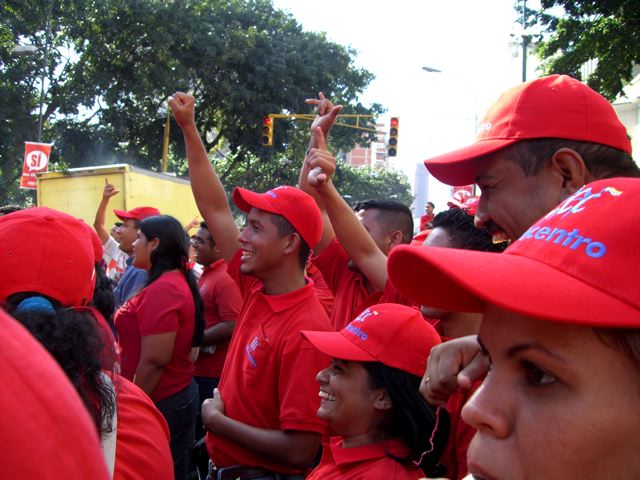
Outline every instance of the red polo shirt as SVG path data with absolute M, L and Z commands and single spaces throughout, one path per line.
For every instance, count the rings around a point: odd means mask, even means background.
M 157 402 L 174 394 L 187 387 L 192 380 L 194 368 L 190 355 L 192 338 L 195 327 L 195 306 L 191 292 L 182 272 L 175 271 L 162 274 L 158 279 L 124 304 L 116 313 L 115 324 L 118 331 L 121 354 L 122 375 L 132 381 L 140 360 L 141 338 L 150 335 L 176 332 L 175 342 L 171 360 L 165 367 L 156 388 L 150 396 L 153 401 Z
M 225 413 L 228 417 L 258 428 L 276 430 L 297 430 L 323 434 L 327 425 L 315 415 L 319 407 L 318 385 L 315 379 L 316 373 L 328 365 L 329 359 L 318 351 L 301 336 L 300 330 L 332 330 L 324 309 L 316 297 L 313 282 L 309 281 L 303 288 L 281 295 L 265 295 L 262 290 L 262 284 L 258 279 L 240 273 L 240 250 L 228 266 L 229 273 L 239 285 L 244 302 L 228 352 L 219 387 L 225 406 Z M 269 458 L 258 455 L 224 437 L 208 432 L 206 436 L 207 450 L 217 467 L 236 465 L 255 466 L 283 473 L 301 473 L 275 463 Z
M 221 259 L 204 268 L 198 284 L 200 293 L 204 303 L 205 328 L 208 329 L 224 321 L 237 321 L 242 304 L 242 297 L 236 283 L 228 274 L 225 262 Z M 213 354 L 201 350 L 195 365 L 195 376 L 214 378 L 220 378 L 228 349 L 229 340 L 215 345 L 215 350 Z
M 333 308 L 334 298 L 333 293 L 326 283 L 319 269 L 310 261 L 307 266 L 307 276 L 313 281 L 316 295 L 320 302 L 323 306 L 329 317 L 331 317 Z
M 334 330 L 339 331 L 357 316 L 365 307 L 365 302 L 370 294 L 366 288 L 367 281 L 364 275 L 358 270 L 349 268 L 349 257 L 336 239 L 334 238 L 326 248 L 317 256 L 313 258 L 313 263 L 317 266 L 334 296 L 334 303 L 331 318 L 331 322 Z
M 170 480 L 174 478 L 173 462 L 169 445 L 169 431 L 166 420 L 150 399 L 139 387 L 119 375 L 114 382 L 117 390 L 117 437 L 114 479 L 141 480 L 151 478 L 159 480 Z
M 349 269 L 349 257 L 335 238 L 318 256 L 313 258 L 313 262 L 321 272 L 327 284 L 333 293 L 334 297 L 334 305 L 331 317 L 333 328 L 337 331 L 341 330 L 366 308 L 377 303 L 396 303 L 418 308 L 419 304 L 410 300 L 401 293 L 388 280 L 383 291 L 367 292 L 367 278 L 357 269 Z
M 397 456 L 404 456 L 408 453 L 408 449 L 400 440 L 394 439 L 381 444 L 372 444 L 359 447 L 343 448 L 343 437 L 333 437 L 329 444 L 324 444 L 322 458 L 320 464 L 312 471 L 307 480 L 404 480 L 420 479 L 425 477 L 423 471 L 412 464 L 404 465 L 386 455 L 387 451 Z
M 84 479 L 105 480 L 109 477 L 95 426 L 86 408 L 66 375 L 55 360 L 25 328 L 0 309 L 0 385 L 4 386 L 0 399 L 0 479 L 24 479 L 55 480 L 59 479 L 80 480 Z

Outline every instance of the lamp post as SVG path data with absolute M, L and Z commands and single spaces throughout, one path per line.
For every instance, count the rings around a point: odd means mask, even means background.
M 48 3 L 48 7 L 45 19 L 45 41 L 43 61 L 41 72 L 41 80 L 39 102 L 38 128 L 36 141 L 41 142 L 43 119 L 44 95 L 44 86 L 48 63 L 50 48 L 50 44 L 49 40 L 50 36 L 50 21 L 54 4 L 54 0 L 49 3 L 45 0 L 45 5 Z M 20 56 L 27 56 L 34 55 L 41 49 L 34 45 L 15 45 L 11 51 L 13 55 Z

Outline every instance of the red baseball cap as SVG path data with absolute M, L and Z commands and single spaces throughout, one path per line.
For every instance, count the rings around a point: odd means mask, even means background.
M 0 303 L 4 303 L 10 295 L 22 292 L 37 292 L 59 301 L 62 305 L 74 307 L 88 304 L 92 298 L 95 281 L 94 259 L 95 255 L 89 227 L 80 220 L 61 212 L 44 207 L 26 209 L 0 218 L 0 263 L 2 270 L 0 277 Z
M 379 362 L 417 376 L 421 377 L 425 371 L 428 357 L 432 347 L 441 343 L 441 338 L 432 326 L 426 322 L 418 310 L 400 304 L 382 303 L 367 308 L 343 329 L 339 332 L 313 331 L 304 331 L 300 332 L 320 351 L 331 357 L 344 360 L 363 362 Z
M 117 217 L 123 221 L 127 219 L 142 220 L 148 217 L 153 216 L 160 215 L 160 211 L 153 207 L 143 206 L 134 208 L 128 211 L 113 209 L 114 213 Z
M 545 320 L 601 327 L 640 328 L 640 304 L 639 285 L 640 250 L 635 239 L 640 238 L 640 225 L 636 211 L 640 201 L 640 179 L 617 178 L 597 181 L 583 187 L 531 227 L 502 254 L 432 247 L 419 248 L 404 246 L 395 247 L 389 256 L 388 269 L 390 280 L 399 291 L 411 299 L 427 305 L 452 311 L 482 312 L 487 303 L 521 314 Z
M 282 216 L 287 219 L 309 246 L 310 248 L 314 248 L 320 240 L 322 233 L 322 217 L 314 199 L 309 195 L 296 187 L 288 186 L 280 186 L 261 194 L 238 187 L 233 190 L 233 200 L 237 207 L 246 212 L 250 211 L 252 207 Z
M 521 140 L 541 138 L 555 138 L 603 144 L 631 154 L 632 147 L 627 132 L 612 106 L 606 99 L 583 83 L 566 75 L 551 75 L 521 84 L 504 92 L 489 109 L 478 128 L 478 133 L 474 143 L 466 147 L 425 160 L 425 166 L 434 177 L 447 185 L 467 185 L 475 182 L 476 168 L 475 159 L 502 149 Z

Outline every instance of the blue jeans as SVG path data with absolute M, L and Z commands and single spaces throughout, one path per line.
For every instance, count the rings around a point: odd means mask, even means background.
M 189 386 L 171 396 L 156 402 L 156 406 L 166 419 L 170 432 L 170 449 L 173 457 L 175 480 L 185 480 L 190 467 L 190 450 L 195 441 L 195 426 L 200 414 L 199 395 L 197 383 L 192 380 Z

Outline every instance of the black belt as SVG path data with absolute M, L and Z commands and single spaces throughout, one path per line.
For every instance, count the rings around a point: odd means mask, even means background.
M 271 471 L 257 467 L 250 467 L 239 465 L 227 467 L 216 467 L 210 460 L 209 465 L 209 475 L 212 480 L 246 480 L 261 479 L 284 480 L 304 480 L 304 476 L 300 474 L 287 474 Z

